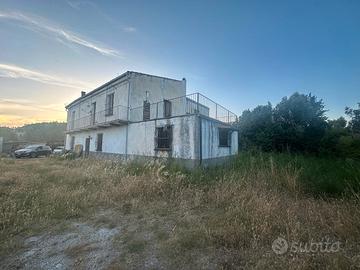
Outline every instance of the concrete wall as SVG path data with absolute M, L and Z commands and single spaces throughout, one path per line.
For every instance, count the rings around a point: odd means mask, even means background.
M 127 118 L 127 110 L 128 92 L 129 86 L 128 81 L 120 80 L 107 86 L 102 90 L 81 100 L 69 108 L 68 109 L 67 121 L 69 126 L 72 119 L 71 118 L 72 113 L 75 112 L 75 119 L 83 119 L 83 121 L 89 121 L 90 125 L 90 118 L 85 118 L 90 115 L 92 107 L 92 103 L 96 102 L 96 112 L 100 112 L 105 110 L 106 98 L 108 94 L 114 93 L 114 114 L 112 117 L 115 119 L 106 119 L 109 121 L 120 118 L 126 120 Z M 102 122 L 103 118 L 106 114 L 97 113 L 95 121 Z
M 130 124 L 129 127 L 129 137 L 128 154 L 133 155 L 139 155 L 161 157 L 167 157 L 189 159 L 194 159 L 198 158 L 196 147 L 197 130 L 196 125 L 196 116 L 190 114 L 189 116 L 175 117 L 167 119 L 155 120 Z M 164 126 L 166 125 L 172 125 L 173 127 L 172 151 L 155 151 L 155 128 Z
M 128 125 L 128 143 L 127 154 L 137 156 L 169 157 L 187 159 L 194 159 L 198 158 L 198 152 L 196 146 L 196 140 L 198 137 L 197 118 L 194 114 L 189 116 L 179 117 L 175 117 L 167 119 L 146 121 L 147 122 L 132 123 Z M 126 154 L 126 130 L 127 126 L 122 126 L 118 127 L 104 128 L 91 131 L 76 132 L 72 134 L 68 134 L 66 140 L 66 149 L 70 150 L 71 136 L 75 136 L 75 145 L 79 144 L 83 145 L 83 149 L 85 149 L 85 142 L 86 138 L 90 137 L 90 151 L 96 151 L 96 139 L 98 133 L 103 133 L 103 145 L 102 152 L 107 153 Z M 156 127 L 161 127 L 167 125 L 173 125 L 173 130 L 172 151 L 159 151 L 155 150 L 155 131 Z
M 238 131 L 232 131 L 231 136 L 231 147 L 219 147 L 219 128 L 224 127 L 229 127 L 215 120 L 205 118 L 201 118 L 201 128 L 202 158 L 203 160 L 228 156 L 234 155 L 238 153 Z
M 159 77 L 135 72 L 130 72 L 128 76 L 121 77 L 120 79 L 98 90 L 92 94 L 83 98 L 68 108 L 68 112 L 67 121 L 69 125 L 72 119 L 72 113 L 75 112 L 75 120 L 78 119 L 83 122 L 90 122 L 90 115 L 92 107 L 92 103 L 96 102 L 96 122 L 105 122 L 105 115 L 98 113 L 105 110 L 106 98 L 108 94 L 114 93 L 114 115 L 106 118 L 106 122 L 117 119 L 127 120 L 127 107 L 132 108 L 130 119 L 132 121 L 139 121 L 143 120 L 143 108 L 139 108 L 147 98 L 150 103 L 162 102 L 165 99 L 173 99 L 177 97 L 181 97 L 186 95 L 186 80 L 177 80 Z M 172 101 L 172 107 L 173 115 L 185 114 L 185 97 Z M 163 103 L 151 106 L 151 118 L 163 117 Z M 78 125 L 76 120 L 74 128 L 81 126 L 85 126 L 88 124 L 80 123 Z M 127 97 L 130 90 L 130 98 Z
M 75 145 L 79 144 L 83 145 L 83 150 L 85 150 L 85 142 L 86 138 L 90 137 L 90 151 L 95 152 L 97 143 L 97 133 L 103 133 L 103 139 L 102 152 L 110 153 L 123 154 L 125 153 L 126 137 L 126 126 L 121 126 L 119 127 L 112 127 L 108 128 L 89 131 L 78 132 L 71 134 L 67 134 L 66 139 L 66 144 L 65 146 L 67 150 L 70 150 L 71 136 L 75 136 Z
M 231 135 L 231 147 L 219 147 L 219 127 L 229 127 L 215 120 L 195 115 L 185 115 L 198 107 L 202 115 L 209 115 L 209 108 L 203 105 L 199 106 L 194 102 L 185 97 L 186 93 L 186 81 L 173 80 L 134 72 L 131 72 L 92 94 L 81 99 L 68 108 L 68 124 L 71 119 L 71 113 L 75 111 L 75 120 L 90 115 L 92 102 L 96 102 L 96 112 L 105 111 L 106 95 L 114 92 L 114 108 L 120 104 L 125 108 L 130 107 L 130 120 L 135 122 L 124 126 L 104 128 L 99 128 L 95 130 L 76 132 L 66 136 L 66 149 L 70 149 L 71 136 L 75 136 L 75 145 L 81 144 L 85 150 L 85 140 L 90 136 L 90 151 L 95 153 L 97 133 L 103 133 L 103 142 L 102 153 L 109 153 L 132 156 L 140 156 L 165 158 L 169 157 L 187 160 L 200 160 L 200 147 L 202 159 L 215 159 L 235 155 L 238 151 L 238 138 L 237 131 L 233 131 Z M 155 128 L 166 125 L 173 125 L 172 151 L 161 151 L 155 150 Z M 156 105 L 151 106 L 150 111 L 151 119 L 163 117 L 164 99 L 171 99 L 172 115 L 182 115 L 175 117 L 143 121 L 143 103 L 146 98 L 151 103 L 160 102 Z M 125 121 L 127 114 L 127 109 L 123 111 Z M 200 120 L 201 122 L 201 148 L 200 145 Z M 119 117 L 115 110 L 115 117 Z
M 130 73 L 130 94 L 129 105 L 132 109 L 143 105 L 143 102 L 146 98 L 146 92 L 148 92 L 148 101 L 151 103 L 155 103 L 163 100 L 164 99 L 170 99 L 186 95 L 186 81 L 182 79 L 182 81 L 165 78 L 138 73 Z

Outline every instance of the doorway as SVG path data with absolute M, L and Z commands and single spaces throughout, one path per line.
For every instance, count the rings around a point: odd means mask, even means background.
M 90 138 L 86 138 L 85 145 L 85 150 L 84 154 L 85 152 L 85 157 L 88 157 L 89 156 L 90 144 Z

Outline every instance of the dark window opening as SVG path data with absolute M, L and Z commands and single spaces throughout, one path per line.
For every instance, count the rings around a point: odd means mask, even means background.
M 74 149 L 75 141 L 75 136 L 71 136 L 70 144 L 70 148 L 73 152 Z
M 94 125 L 96 120 L 96 102 L 93 102 L 91 105 L 91 124 Z
M 102 150 L 103 139 L 103 135 L 104 134 L 100 133 L 98 134 L 97 135 L 97 140 L 96 151 L 101 152 Z
M 226 128 L 219 128 L 219 146 L 222 147 L 230 147 L 231 145 L 231 140 L 230 136 L 231 134 L 231 130 Z
M 156 142 L 156 149 L 161 150 L 169 150 L 171 149 L 172 137 L 172 126 L 168 125 L 167 126 L 161 127 L 157 127 L 156 130 L 156 138 L 155 136 Z
M 164 116 L 165 118 L 170 117 L 171 117 L 171 102 L 168 100 L 164 100 Z
M 150 102 L 146 101 L 144 101 L 143 108 L 143 118 L 144 122 L 146 120 L 150 120 Z
M 114 93 L 111 94 L 108 94 L 106 97 L 106 102 L 105 106 L 106 110 L 106 114 L 104 115 L 109 116 L 113 115 L 114 101 Z
M 70 126 L 71 129 L 74 129 L 75 125 L 75 121 L 76 113 L 75 111 L 72 111 L 71 115 Z

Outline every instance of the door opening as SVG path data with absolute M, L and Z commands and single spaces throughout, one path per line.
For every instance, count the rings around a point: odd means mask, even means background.
M 85 157 L 88 157 L 89 156 L 89 152 L 90 148 L 89 150 L 90 146 L 90 138 L 86 138 L 85 145 L 85 150 L 84 154 L 85 152 Z

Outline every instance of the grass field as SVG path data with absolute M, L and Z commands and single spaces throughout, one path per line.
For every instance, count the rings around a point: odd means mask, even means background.
M 113 269 L 234 269 L 242 268 L 275 269 L 335 269 L 360 267 L 360 215 L 358 185 L 360 181 L 360 163 L 352 160 L 333 160 L 282 154 L 243 153 L 226 166 L 189 172 L 174 167 L 153 163 L 142 165 L 134 163 L 126 166 L 114 162 L 87 159 L 65 160 L 56 158 L 19 160 L 0 159 L 0 249 L 1 259 L 0 268 L 9 267 L 30 268 L 29 261 L 33 260 L 33 266 L 39 263 L 30 255 L 32 239 L 39 245 L 50 243 L 57 245 L 69 235 L 75 237 L 74 228 L 84 236 L 79 243 L 72 241 L 71 245 L 43 255 L 43 260 L 50 265 L 49 258 L 58 258 L 65 266 L 90 268 L 86 258 L 95 257 L 98 268 Z M 289 244 L 294 243 L 302 244 L 323 242 L 340 243 L 340 249 L 335 252 L 289 250 L 284 254 L 276 254 L 272 249 L 273 241 L 279 237 L 286 239 Z M 106 241 L 85 237 L 98 234 L 106 237 Z M 110 252 L 106 254 L 99 254 L 100 250 Z M 56 241 L 49 240 L 56 236 Z

